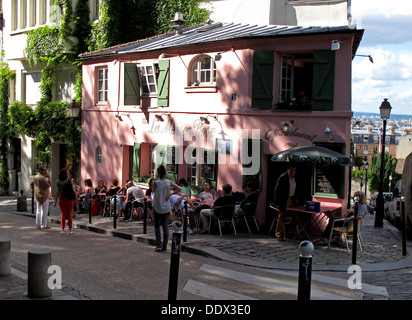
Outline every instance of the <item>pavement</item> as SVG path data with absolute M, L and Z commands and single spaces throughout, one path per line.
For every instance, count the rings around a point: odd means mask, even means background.
M 276 240 L 273 235 L 257 231 L 253 223 L 249 223 L 253 233 L 248 233 L 244 225 L 240 224 L 237 228 L 237 236 L 230 229 L 224 230 L 223 238 L 216 234 L 205 234 L 195 233 L 187 236 L 187 241 L 181 243 L 181 250 L 188 253 L 201 255 L 237 264 L 270 269 L 285 270 L 298 270 L 300 253 L 299 246 L 303 240 L 287 240 L 283 242 Z M 407 256 L 402 256 L 402 241 L 401 232 L 384 219 L 384 228 L 374 228 L 375 215 L 367 214 L 364 219 L 360 231 L 365 245 L 361 250 L 357 250 L 357 263 L 361 268 L 365 279 L 370 272 L 370 278 L 377 279 L 376 275 L 382 275 L 387 278 L 389 271 L 398 271 L 398 282 L 405 283 L 403 276 L 407 276 L 408 281 L 412 284 L 410 279 L 412 264 L 411 253 L 412 242 L 407 240 Z M 116 229 L 112 218 L 99 216 L 93 216 L 90 224 L 88 214 L 78 214 L 73 219 L 74 231 L 81 229 L 106 235 L 155 245 L 153 222 L 148 220 L 145 234 L 142 220 L 124 222 L 116 219 Z M 313 242 L 314 248 L 312 255 L 312 272 L 348 272 L 348 268 L 352 265 L 352 247 L 350 241 L 350 254 L 343 243 L 328 245 L 327 239 Z M 30 300 L 27 295 L 27 272 L 26 268 L 11 261 L 12 275 L 0 277 L 0 300 Z M 17 201 L 12 197 L 0 197 L 0 213 L 5 212 L 35 218 L 31 211 L 31 199 L 27 199 L 27 211 L 17 211 Z M 43 300 L 89 300 L 74 289 L 64 284 L 61 290 L 53 290 L 53 296 Z M 58 206 L 54 208 L 51 202 L 48 220 L 49 225 L 58 226 L 60 222 L 60 210 Z M 363 299 L 388 299 L 388 293 L 370 292 Z M 410 294 L 401 292 L 402 299 L 408 299 Z M 170 240 L 173 233 L 170 229 Z

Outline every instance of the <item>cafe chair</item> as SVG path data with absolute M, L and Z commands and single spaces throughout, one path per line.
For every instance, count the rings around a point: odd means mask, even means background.
M 217 219 L 220 235 L 221 238 L 222 236 L 222 227 L 221 229 L 222 223 L 224 223 L 231 222 L 234 232 L 235 235 L 237 235 L 234 218 L 235 218 L 234 213 L 234 205 L 228 205 L 224 206 L 216 207 L 213 209 L 215 213 L 210 215 L 209 230 L 209 234 L 212 222 L 212 218 Z
M 337 234 L 339 238 L 339 242 L 341 241 L 343 236 L 348 253 L 350 253 L 348 243 L 348 239 L 351 238 L 353 239 L 354 217 L 352 215 L 351 217 L 339 218 L 334 220 L 332 224 L 328 245 L 328 249 L 329 248 L 332 240 L 332 236 Z M 360 232 L 363 217 L 359 215 L 358 220 L 357 241 L 359 245 L 361 252 L 363 247 L 364 245 L 363 239 Z
M 256 219 L 255 214 L 257 203 L 247 203 L 243 205 L 243 207 L 246 213 L 247 214 L 243 216 L 248 230 L 251 235 L 251 231 L 248 223 L 248 219 L 253 219 L 256 226 L 257 231 L 260 232 L 259 227 Z

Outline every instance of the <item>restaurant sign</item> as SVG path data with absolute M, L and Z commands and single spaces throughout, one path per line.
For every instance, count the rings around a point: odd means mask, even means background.
M 314 135 L 307 134 L 306 132 L 299 131 L 299 127 L 293 130 L 287 130 L 285 131 L 279 128 L 277 128 L 273 130 L 272 129 L 268 129 L 265 134 L 265 139 L 268 141 L 273 142 L 276 137 L 286 136 L 289 137 L 296 137 L 308 140 L 312 142 L 314 141 L 314 140 L 317 136 L 316 134 Z

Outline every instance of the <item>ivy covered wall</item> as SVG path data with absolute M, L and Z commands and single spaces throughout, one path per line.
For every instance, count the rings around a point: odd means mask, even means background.
M 123 0 L 100 0 L 99 13 L 99 19 L 90 24 L 89 0 L 54 0 L 54 6 L 55 10 L 54 15 L 57 19 L 56 24 L 43 26 L 26 32 L 27 36 L 25 55 L 31 68 L 37 68 L 41 65 L 46 65 L 42 69 L 40 87 L 41 97 L 34 109 L 17 100 L 9 106 L 8 88 L 13 72 L 8 69 L 6 64 L 2 64 L 1 68 L 0 89 L 1 119 L 2 127 L 0 132 L 1 146 L 0 154 L 1 168 L 0 189 L 8 190 L 7 148 L 9 139 L 18 131 L 35 140 L 34 146 L 39 153 L 37 161 L 49 165 L 51 160 L 51 142 L 56 141 L 63 141 L 68 142 L 68 154 L 72 154 L 73 146 L 72 120 L 67 111 L 68 102 L 57 102 L 53 94 L 57 79 L 56 74 L 57 70 L 64 67 L 74 69 L 77 75 L 74 87 L 74 100 L 81 105 L 82 91 L 82 84 L 81 65 L 76 59 L 80 53 L 102 49 L 107 47 L 148 37 L 170 31 L 175 12 L 183 12 L 187 26 L 204 22 L 208 19 L 209 11 L 199 8 L 200 0 L 141 0 L 137 1 Z M 81 114 L 75 121 L 75 142 L 79 151 L 81 137 Z M 71 159 L 67 159 L 69 170 L 71 166 Z

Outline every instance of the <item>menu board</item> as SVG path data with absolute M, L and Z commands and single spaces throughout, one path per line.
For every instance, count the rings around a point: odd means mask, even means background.
M 174 146 L 168 146 L 167 148 L 167 152 L 166 157 L 167 155 L 166 162 L 166 170 L 169 172 L 177 173 L 176 153 L 176 147 Z
M 316 193 L 335 194 L 339 196 L 342 194 L 342 176 L 344 168 L 338 165 L 332 166 L 320 165 L 316 165 L 316 170 L 315 191 Z

